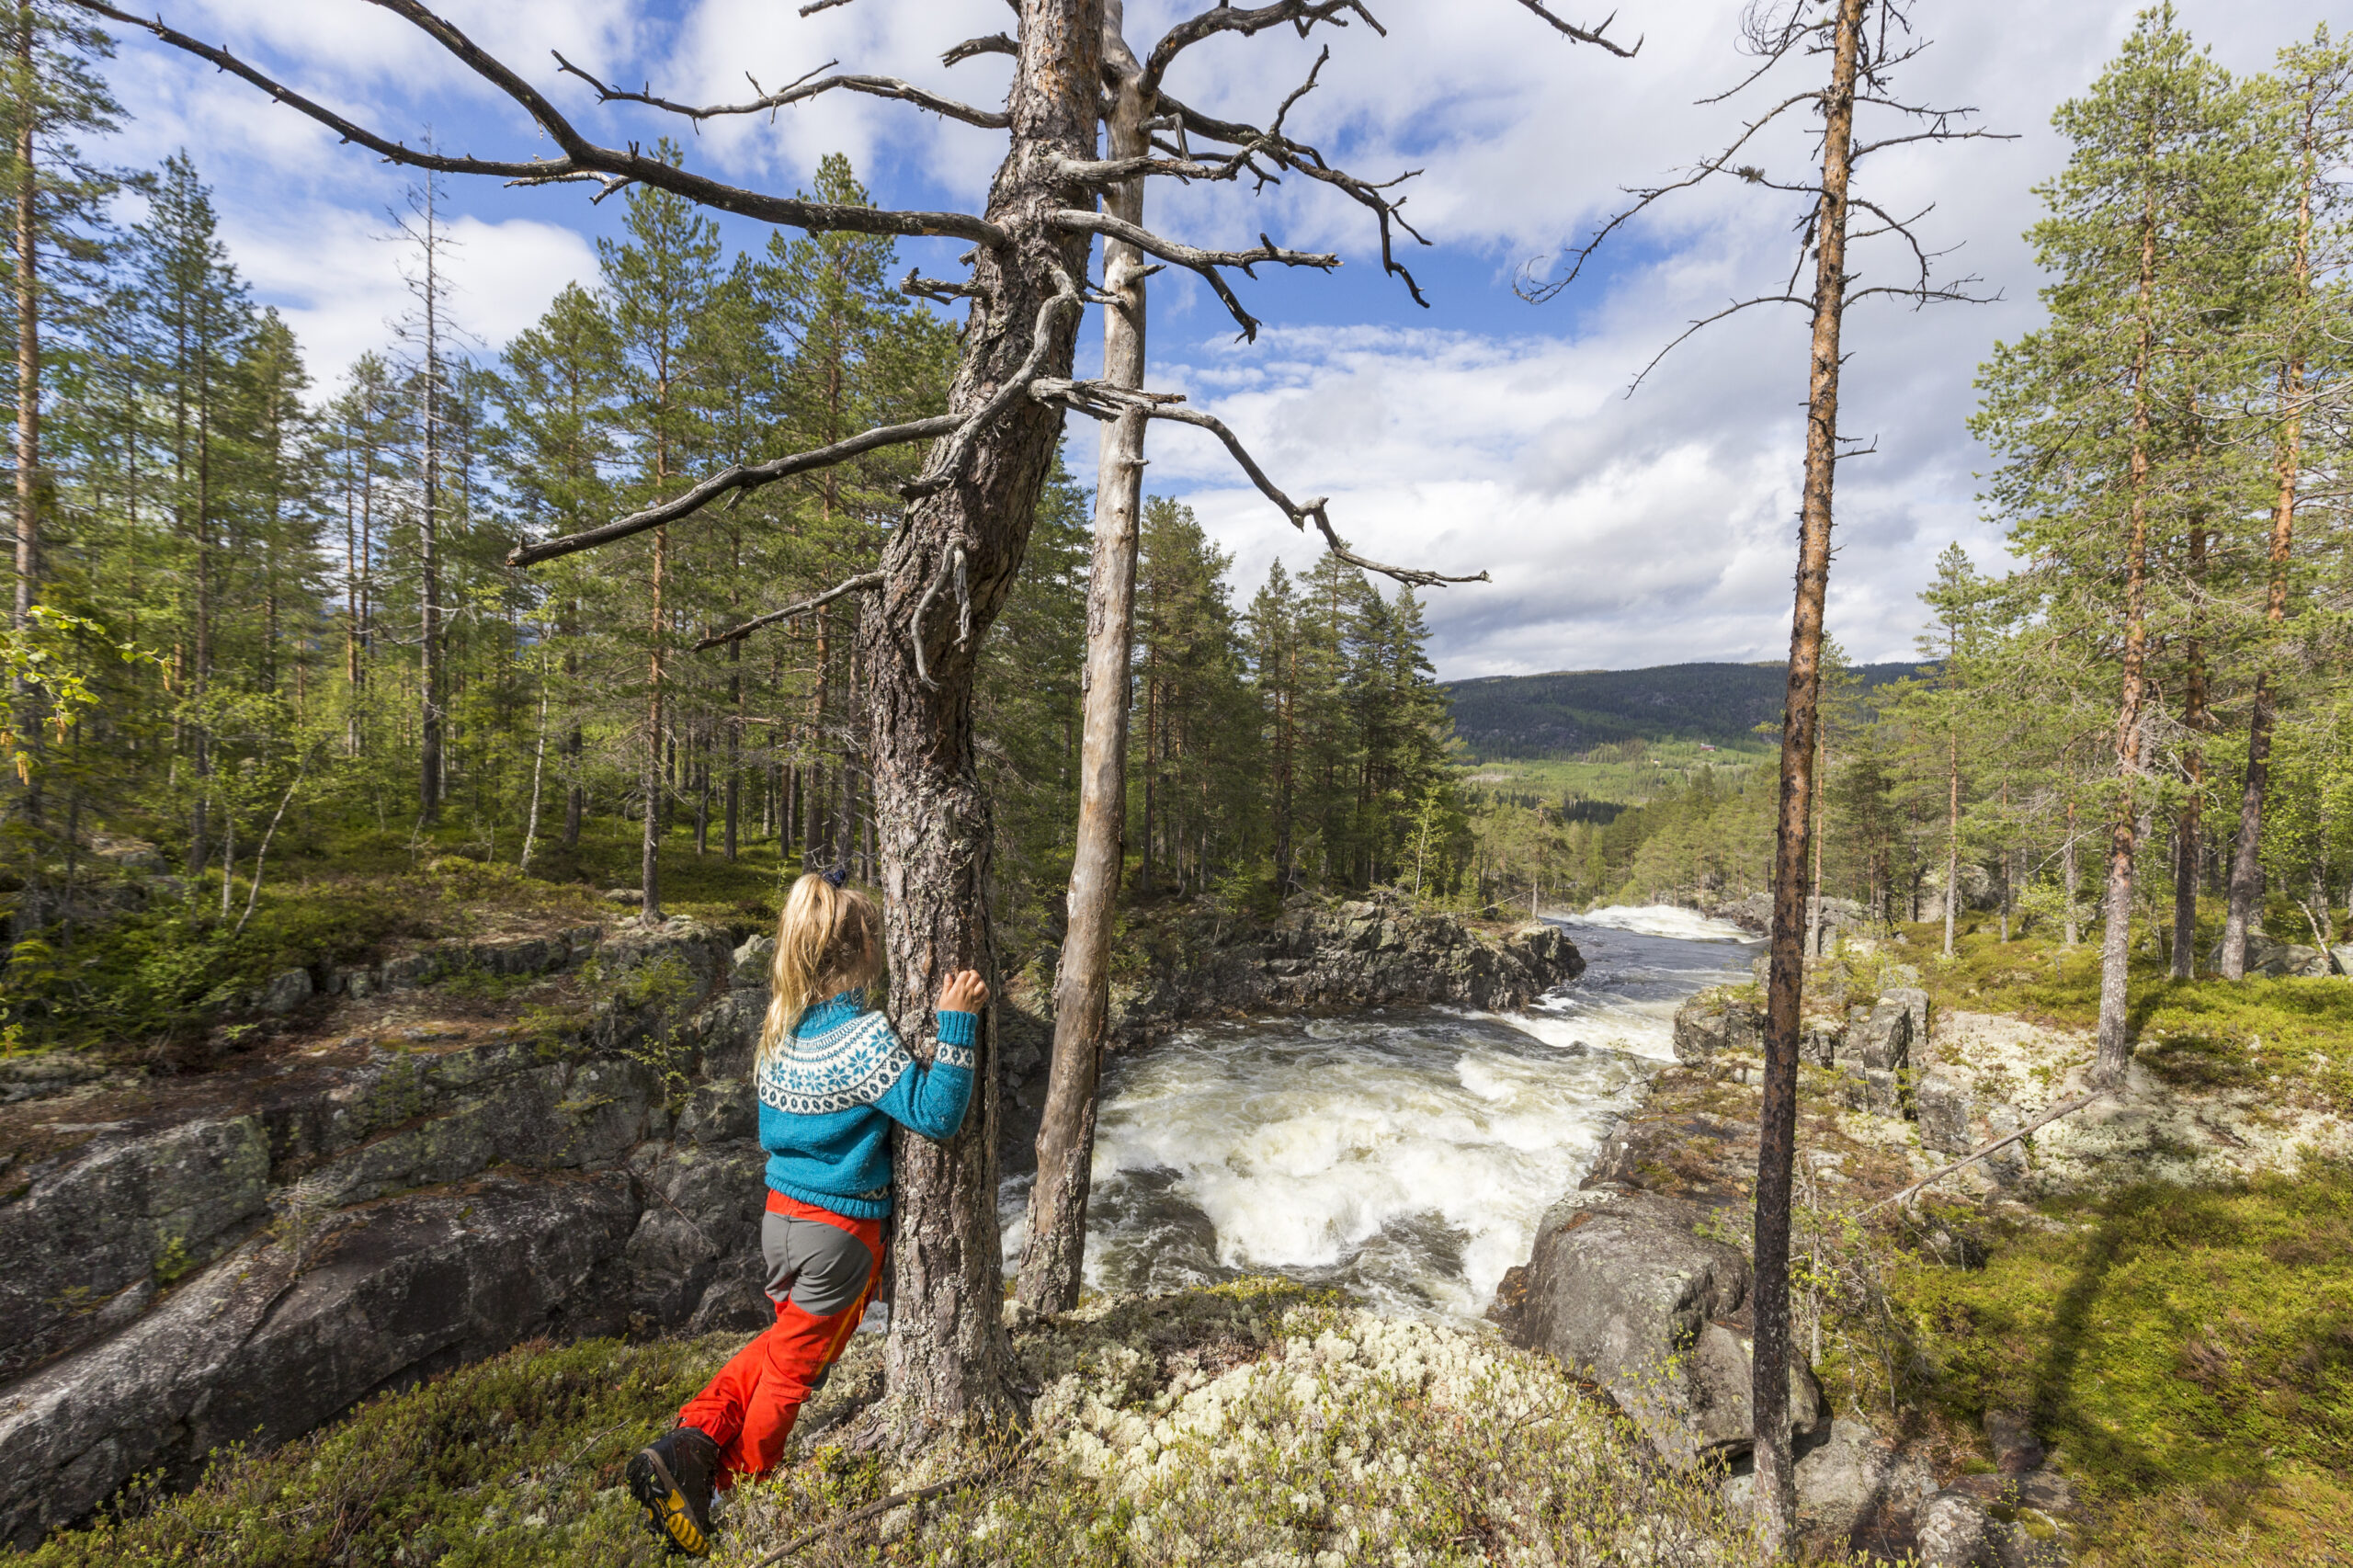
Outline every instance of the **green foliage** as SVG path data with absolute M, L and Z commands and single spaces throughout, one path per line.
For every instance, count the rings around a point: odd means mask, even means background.
M 514 1568 L 556 1561 L 608 1568 L 651 1561 L 640 1511 L 618 1483 L 626 1457 L 668 1425 L 676 1410 L 738 1345 L 731 1336 L 634 1345 L 595 1339 L 556 1348 L 532 1344 L 408 1391 L 381 1395 L 341 1421 L 266 1456 L 232 1449 L 215 1456 L 202 1481 L 185 1496 L 166 1497 L 158 1483 L 135 1483 L 109 1518 L 89 1530 L 61 1534 L 21 1559 L 27 1568 L 199 1562 L 246 1568 L 437 1562 L 451 1568 Z
M 2313 1511 L 2353 1518 L 2353 1172 L 2325 1166 L 2295 1177 L 2261 1176 L 2241 1187 L 2199 1192 L 2152 1185 L 2052 1207 L 2052 1224 L 2004 1236 L 1983 1269 L 1963 1270 L 1920 1260 L 1896 1270 L 1890 1286 L 1912 1323 L 1934 1394 L 1956 1420 L 1972 1425 L 1985 1409 L 2028 1410 L 2105 1518 L 2097 1562 L 2157 1564 L 2230 1561 L 2234 1547 L 2250 1548 L 2249 1561 L 2288 1561 L 2299 1544 L 2318 1545 L 2298 1521 Z M 2183 1528 L 2189 1517 L 2204 1518 L 2214 1534 Z

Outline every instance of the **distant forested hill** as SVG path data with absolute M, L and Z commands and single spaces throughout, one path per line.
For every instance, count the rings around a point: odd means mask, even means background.
M 1634 670 L 1557 672 L 1535 676 L 1485 677 L 1446 684 L 1457 733 L 1482 756 L 1537 756 L 1585 751 L 1594 746 L 1633 739 L 1683 739 L 1722 744 L 1755 739 L 1755 725 L 1779 722 L 1787 666 L 1776 664 L 1692 663 Z M 1914 675 L 1923 666 L 1906 662 L 1856 666 L 1866 686 L 1876 686 Z

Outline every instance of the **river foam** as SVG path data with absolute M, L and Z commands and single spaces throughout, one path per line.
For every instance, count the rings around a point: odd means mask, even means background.
M 1205 1026 L 1110 1062 L 1098 1125 L 1086 1270 L 1091 1288 L 1154 1291 L 1267 1271 L 1347 1288 L 1381 1310 L 1438 1320 L 1474 1318 L 1485 1309 L 1505 1269 L 1524 1259 L 1544 1210 L 1580 1180 L 1615 1120 L 1634 1105 L 1654 1063 L 1670 1058 L 1671 1014 L 1682 996 L 1742 971 L 1749 950 L 1718 937 L 1665 936 L 1630 925 L 1587 925 L 1574 933 L 1589 966 L 1582 979 L 1520 1015 L 1486 1015 L 1424 1008 Z M 1026 1180 L 1003 1194 L 1008 1259 L 1017 1255 Z M 1617 912 L 1662 926 L 1684 911 Z

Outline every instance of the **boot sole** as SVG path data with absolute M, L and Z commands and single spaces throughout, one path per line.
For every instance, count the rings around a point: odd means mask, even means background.
M 694 1557 L 708 1556 L 711 1545 L 706 1533 L 695 1521 L 683 1493 L 658 1453 L 650 1448 L 640 1450 L 628 1467 L 626 1478 L 632 1494 L 652 1515 L 656 1527 L 676 1551 Z

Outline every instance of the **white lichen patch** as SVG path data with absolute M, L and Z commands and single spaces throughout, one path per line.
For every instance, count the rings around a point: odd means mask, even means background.
M 1013 1381 L 1032 1392 L 1017 1461 L 995 1466 L 986 1483 L 911 1510 L 890 1528 L 908 1561 L 1064 1568 L 1465 1568 L 1589 1561 L 1697 1568 L 1744 1560 L 1745 1535 L 1705 1483 L 1654 1469 L 1626 1424 L 1545 1358 L 1508 1347 L 1491 1332 L 1385 1317 L 1284 1281 L 1256 1280 L 1158 1297 L 1107 1299 L 1016 1332 Z M 756 1487 L 721 1555 L 733 1563 L 781 1544 L 809 1499 Z M 815 1565 L 865 1560 L 848 1537 L 807 1557 Z M 917 1484 L 911 1473 L 873 1478 L 884 1489 Z M 820 1454 L 805 1473 L 822 1476 L 828 1461 Z
M 2136 1062 L 2120 1091 L 2034 1133 L 2029 1152 L 2026 1188 L 2039 1197 L 2093 1191 L 2122 1180 L 2157 1180 L 2190 1187 L 2233 1182 L 2262 1171 L 2292 1172 L 2306 1159 L 2353 1156 L 2353 1124 L 2308 1097 L 2268 1088 L 2204 1088 L 2163 1081 Z M 2014 1017 L 1954 1011 L 1939 1015 L 1933 1034 L 1933 1056 L 1969 1085 L 1981 1134 L 1992 1132 L 1987 1108 L 2008 1106 L 2021 1123 L 2086 1090 L 2094 1041 L 2086 1032 L 2037 1026 Z

